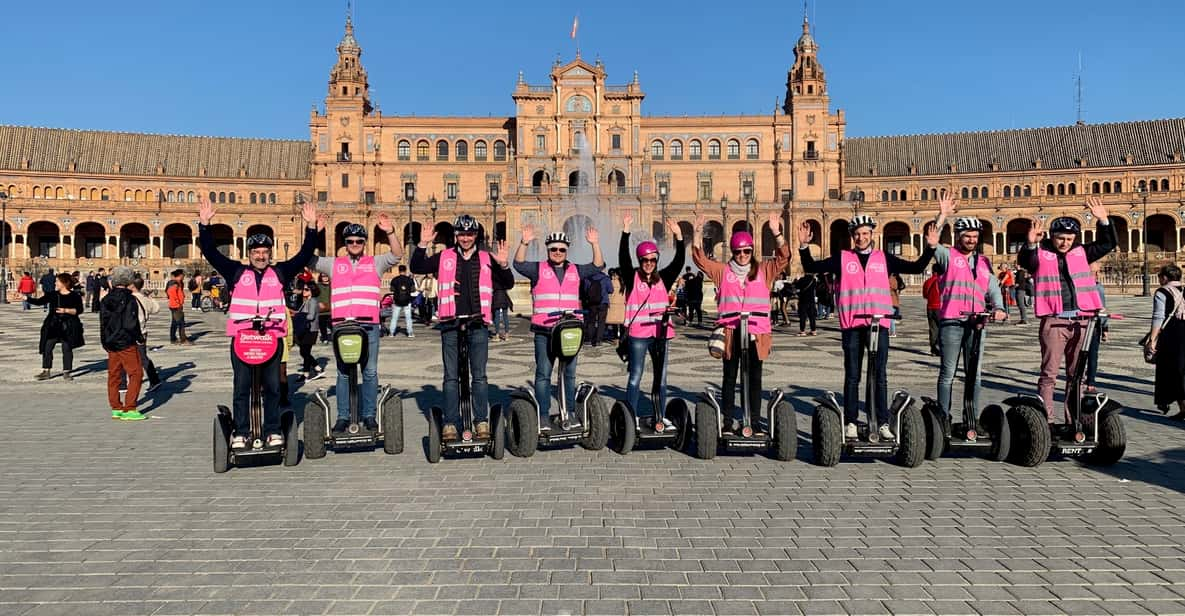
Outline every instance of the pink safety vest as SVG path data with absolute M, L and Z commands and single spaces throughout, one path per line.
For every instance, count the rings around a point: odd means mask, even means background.
M 986 299 L 992 274 L 990 263 L 984 255 L 977 255 L 977 276 L 973 278 L 967 256 L 957 250 L 950 250 L 950 255 L 946 271 L 939 280 L 941 292 L 941 304 L 938 315 L 939 319 L 948 319 L 963 320 L 967 318 L 962 312 L 980 312 L 986 308 Z
M 1058 262 L 1057 253 L 1039 247 L 1037 251 L 1038 265 L 1034 280 L 1034 303 L 1035 312 L 1038 317 L 1053 315 L 1063 312 L 1062 291 L 1062 282 Z M 1079 310 L 1098 310 L 1103 307 L 1097 288 L 1097 283 L 1091 272 L 1083 246 L 1079 245 L 1070 249 L 1065 255 L 1067 269 L 1073 284 Z
M 634 284 L 629 295 L 626 300 L 626 321 L 629 325 L 628 335 L 637 338 L 649 338 L 657 336 L 658 323 L 661 319 L 661 315 L 653 315 L 652 312 L 665 310 L 669 304 L 667 290 L 661 278 L 657 284 L 650 286 L 643 282 L 639 274 L 635 272 Z M 673 325 L 668 321 L 667 330 L 665 334 L 666 338 L 674 338 L 675 334 Z
M 335 259 L 331 281 L 331 309 L 334 318 L 362 318 L 377 324 L 379 320 L 379 305 L 381 298 L 380 280 L 376 270 L 374 258 L 367 254 L 358 259 L 356 263 L 352 263 L 348 256 L 342 256 Z
M 238 281 L 234 283 L 231 302 L 228 308 L 226 331 L 227 336 L 235 336 L 238 331 L 252 328 L 250 320 L 240 323 L 234 322 L 243 319 L 251 319 L 256 316 L 266 316 L 270 313 L 265 329 L 281 337 L 285 336 L 287 332 L 286 310 L 283 287 L 274 269 L 269 266 L 263 273 L 262 281 L 257 289 L 255 279 L 255 273 L 252 267 L 244 268 Z
M 541 260 L 538 264 L 538 280 L 532 292 L 533 308 L 531 323 L 536 326 L 551 327 L 559 320 L 559 316 L 549 316 L 549 313 L 562 310 L 577 310 L 581 308 L 579 292 L 581 282 L 577 267 L 569 262 L 566 266 L 562 282 L 558 280 L 550 263 Z
M 727 268 L 719 290 L 718 313 L 750 311 L 749 312 L 764 312 L 766 316 L 750 316 L 748 323 L 749 334 L 766 334 L 772 332 L 770 318 L 770 293 L 767 287 L 764 272 L 759 269 L 756 277 L 752 281 L 745 277 L 738 278 L 731 268 Z M 740 316 L 717 319 L 717 325 L 732 329 L 739 327 Z
M 856 318 L 855 314 L 869 314 L 890 315 L 894 313 L 889 286 L 887 263 L 884 252 L 874 249 L 868 256 L 867 269 L 862 268 L 856 252 L 844 249 L 841 253 L 841 269 L 836 300 L 836 307 L 839 317 L 841 329 L 850 329 L 869 326 L 872 319 L 864 318 Z
M 437 277 L 438 281 L 438 314 L 441 319 L 448 319 L 456 316 L 457 278 L 457 260 L 462 257 L 456 248 L 450 248 L 440 254 Z M 492 295 L 493 291 L 490 253 L 478 249 L 476 256 L 479 260 L 479 297 L 480 307 L 484 322 L 488 324 L 492 323 Z

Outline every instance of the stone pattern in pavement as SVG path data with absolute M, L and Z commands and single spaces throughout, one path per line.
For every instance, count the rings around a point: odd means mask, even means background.
M 1118 297 L 1112 305 L 1138 318 L 1115 323 L 1104 354 L 1100 385 L 1124 403 L 1130 449 L 1121 464 L 1102 470 L 1067 459 L 1028 469 L 971 458 L 948 458 L 910 470 L 879 461 L 846 460 L 833 470 L 809 465 L 809 439 L 803 440 L 798 461 L 783 464 L 762 456 L 723 456 L 706 463 L 673 451 L 637 451 L 627 456 L 574 449 L 543 451 L 530 459 L 461 459 L 428 465 L 421 446 L 426 425 L 419 410 L 439 399 L 441 368 L 437 335 L 421 328 L 414 339 L 383 339 L 380 378 L 412 391 L 405 404 L 406 450 L 401 456 L 368 453 L 334 454 L 290 468 L 266 466 L 211 473 L 210 432 L 213 408 L 230 397 L 228 350 L 218 314 L 192 315 L 195 347 L 164 347 L 151 353 L 170 381 L 142 405 L 154 419 L 139 423 L 112 422 L 105 411 L 105 364 L 94 317 L 87 316 L 88 343 L 75 358 L 84 373 L 74 382 L 36 382 L 36 341 L 42 313 L 0 306 L 0 386 L 4 411 L 0 418 L 0 613 L 7 615 L 111 614 L 1185 614 L 1185 565 L 1181 426 L 1151 409 L 1151 368 L 1142 363 L 1134 343 L 1147 327 L 1147 301 Z M 810 398 L 821 389 L 839 389 L 842 373 L 834 318 L 812 339 L 780 334 L 764 375 L 767 386 L 792 386 L 803 438 L 809 425 Z M 990 329 L 984 404 L 1034 388 L 1038 353 L 1035 326 L 1003 325 Z M 927 353 L 919 299 L 908 297 L 900 336 L 892 340 L 890 381 L 919 395 L 933 395 L 937 361 Z M 706 330 L 682 330 L 674 345 L 670 379 L 678 394 L 690 397 L 720 376 L 718 364 L 706 357 Z M 514 340 L 492 344 L 490 377 L 498 397 L 530 380 L 533 362 L 525 321 L 517 321 Z M 581 374 L 620 398 L 625 370 L 609 348 L 582 357 Z M 153 323 L 153 341 L 164 339 L 167 322 Z M 309 385 L 332 387 L 331 375 Z

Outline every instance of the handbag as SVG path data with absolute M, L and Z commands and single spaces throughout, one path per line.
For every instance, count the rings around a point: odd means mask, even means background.
M 1148 344 L 1150 337 L 1150 333 L 1146 333 L 1138 342 L 1142 349 L 1144 361 L 1150 364 L 1156 364 L 1156 351 L 1149 349 Z
M 715 359 L 723 359 L 725 352 L 725 326 L 717 326 L 712 332 L 708 340 L 708 351 L 710 356 Z

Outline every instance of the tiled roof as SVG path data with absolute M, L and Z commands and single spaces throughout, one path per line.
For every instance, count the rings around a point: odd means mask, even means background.
M 1084 160 L 1086 167 L 1165 164 L 1173 162 L 1175 154 L 1185 154 L 1185 118 L 983 132 L 856 138 L 847 139 L 845 147 L 845 173 L 849 177 L 892 176 L 911 176 L 910 165 L 916 166 L 916 175 L 938 175 L 952 173 L 950 166 L 955 165 L 955 173 L 991 173 L 993 160 L 1000 171 L 1033 171 L 1036 160 L 1041 159 L 1041 169 L 1080 168 L 1079 160 Z M 1130 162 L 1122 160 L 1125 155 L 1130 157 Z
M 205 168 L 205 177 L 238 178 L 240 167 L 244 168 L 248 178 L 285 179 L 308 179 L 310 172 L 311 144 L 304 141 L 184 136 L 7 126 L 0 126 L 0 170 L 23 170 L 22 160 L 30 160 L 29 171 L 68 172 L 71 161 L 76 163 L 75 172 L 111 174 L 118 163 L 122 175 L 157 175 L 158 164 L 164 167 L 164 175 L 172 177 L 200 177 L 200 169 Z

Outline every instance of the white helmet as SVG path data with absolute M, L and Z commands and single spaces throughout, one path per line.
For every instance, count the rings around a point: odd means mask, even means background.
M 848 229 L 850 233 L 855 231 L 862 226 L 867 226 L 871 229 L 875 229 L 877 225 L 876 221 L 871 216 L 865 215 L 857 215 L 849 222 Z
M 548 246 L 554 243 L 561 243 L 570 246 L 570 241 L 568 235 L 564 232 L 554 232 L 545 237 L 545 246 Z
M 982 223 L 978 218 L 970 217 L 958 217 L 954 223 L 954 231 L 956 235 L 969 231 L 981 231 L 983 227 Z

